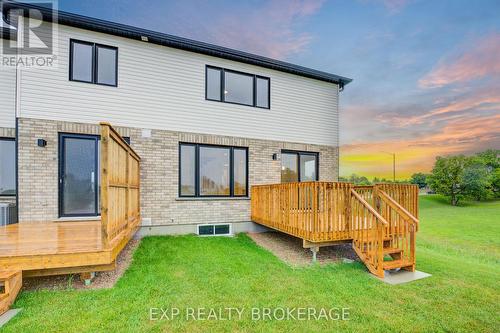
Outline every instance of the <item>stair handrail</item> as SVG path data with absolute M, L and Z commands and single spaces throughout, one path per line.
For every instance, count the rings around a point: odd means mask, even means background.
M 395 228 L 397 234 L 393 234 L 393 231 L 389 231 L 389 237 L 392 237 L 391 243 L 397 243 L 390 245 L 400 249 L 407 255 L 409 253 L 409 259 L 412 264 L 411 268 L 414 272 L 416 260 L 416 233 L 418 230 L 419 224 L 419 220 L 416 218 L 403 207 L 393 198 L 380 188 L 375 188 L 375 195 L 395 213 L 401 217 L 401 220 L 396 218 L 393 222 L 393 216 L 389 213 L 387 218 L 390 223 L 390 229 Z M 409 228 L 397 226 L 398 222 L 399 221 L 409 226 Z M 378 202 L 377 207 L 380 209 Z
M 419 220 L 416 218 L 403 207 L 396 201 L 384 191 L 380 189 L 376 189 L 376 193 L 380 196 L 384 198 L 387 204 L 388 204 L 407 220 L 411 223 L 416 225 L 416 231 L 418 231 L 419 225 Z
M 353 248 L 360 258 L 365 264 L 369 271 L 379 277 L 383 278 L 384 276 L 383 264 L 384 258 L 383 252 L 384 240 L 384 229 L 390 225 L 385 218 L 380 214 L 358 193 L 353 189 L 351 189 L 351 200 L 355 200 L 362 207 L 374 218 L 370 220 L 375 221 L 370 228 L 365 228 L 368 217 L 358 216 L 354 211 L 351 217 L 352 230 L 353 234 Z M 370 239 L 367 233 L 367 232 L 371 230 L 374 237 Z M 353 207 L 353 203 L 351 203 L 351 210 Z
M 351 189 L 351 193 L 376 217 L 376 220 L 387 226 L 389 225 L 389 224 L 384 217 L 383 217 L 367 202 L 363 198 L 360 194 L 355 191 L 355 189 Z

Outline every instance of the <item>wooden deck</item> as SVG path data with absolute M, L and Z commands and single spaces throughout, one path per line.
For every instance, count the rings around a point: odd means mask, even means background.
M 112 269 L 116 258 L 119 253 L 135 233 L 139 224 L 130 226 L 121 238 L 115 240 L 105 245 L 102 236 L 101 221 L 76 221 L 70 222 L 26 223 L 10 225 L 0 228 L 0 267 L 4 270 L 23 270 L 23 276 L 54 275 L 60 274 L 89 272 Z
M 100 188 L 101 210 L 101 220 L 85 221 L 21 223 L 0 227 L 0 316 L 13 303 L 22 284 L 22 278 L 29 276 L 42 276 L 75 273 L 81 273 L 88 277 L 91 272 L 105 271 L 114 269 L 117 256 L 134 235 L 140 224 L 140 158 L 115 130 L 108 123 L 101 123 L 101 151 L 100 162 L 101 184 Z
M 324 182 L 303 182 L 252 186 L 251 201 L 251 215 L 252 221 L 302 239 L 305 247 L 312 248 L 315 254 L 321 246 L 327 246 L 337 242 L 351 241 L 354 249 L 370 271 L 375 275 L 383 277 L 385 269 L 403 268 L 415 270 L 415 238 L 418 227 L 418 188 L 414 185 L 392 184 L 379 184 L 372 186 L 358 186 L 348 183 Z M 385 261 L 389 255 L 393 261 Z

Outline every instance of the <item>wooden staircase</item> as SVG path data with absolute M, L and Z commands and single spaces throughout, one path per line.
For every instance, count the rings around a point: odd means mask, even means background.
M 17 296 L 21 289 L 22 285 L 22 271 L 0 271 L 0 315 L 1 315 L 8 311 L 10 307 L 14 302 Z
M 351 201 L 353 236 L 353 248 L 370 271 L 377 276 L 383 278 L 385 270 L 403 269 L 413 271 L 415 270 L 415 239 L 419 221 L 401 205 L 380 188 L 375 186 L 370 193 L 366 192 L 358 193 L 355 189 L 351 189 Z

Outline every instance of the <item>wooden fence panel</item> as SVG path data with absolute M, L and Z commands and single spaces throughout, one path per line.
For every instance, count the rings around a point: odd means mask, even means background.
M 101 123 L 101 218 L 103 242 L 106 246 L 110 243 L 121 239 L 120 235 L 132 228 L 138 226 L 140 219 L 140 158 L 134 151 L 112 127 L 107 123 Z

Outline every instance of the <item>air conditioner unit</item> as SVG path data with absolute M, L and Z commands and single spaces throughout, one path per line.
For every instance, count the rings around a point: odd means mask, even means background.
M 11 224 L 17 223 L 17 213 L 16 204 L 14 203 L 0 203 L 0 226 L 3 226 Z

